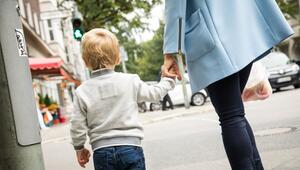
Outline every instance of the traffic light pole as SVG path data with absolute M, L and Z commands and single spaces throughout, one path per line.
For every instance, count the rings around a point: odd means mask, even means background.
M 28 60 L 25 56 L 26 52 L 26 46 L 22 42 L 20 31 L 22 27 L 16 8 L 17 2 L 16 0 L 0 0 L 0 21 L 1 25 L 0 34 L 0 110 L 0 170 L 44 170 L 43 158 L 40 141 L 37 136 L 39 129 L 35 128 L 37 120 L 33 115 L 37 116 L 35 109 L 35 113 L 32 112 L 36 107 L 34 101 L 30 72 L 28 66 Z M 16 115 L 22 115 L 21 117 Z

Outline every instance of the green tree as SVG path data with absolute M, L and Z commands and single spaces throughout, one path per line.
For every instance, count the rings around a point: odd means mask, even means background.
M 299 1 L 297 0 L 276 0 L 276 1 L 284 14 L 287 19 L 292 18 L 296 19 L 299 14 L 299 4 L 298 6 Z
M 138 73 L 140 68 L 143 67 L 138 65 L 137 60 L 138 57 L 143 56 L 142 48 L 140 44 L 137 44 L 134 38 L 133 33 L 137 34 L 147 29 L 149 29 L 145 19 L 149 17 L 152 8 L 156 5 L 161 3 L 161 0 L 75 0 L 78 6 L 79 11 L 83 14 L 83 21 L 85 32 L 93 28 L 99 27 L 108 29 L 117 35 L 121 45 L 123 45 L 127 52 L 129 60 L 125 63 L 127 68 L 130 73 Z M 122 67 L 120 65 L 115 69 L 118 71 L 122 71 Z
M 100 27 L 108 29 L 115 33 L 121 42 L 124 42 L 128 40 L 128 38 L 133 37 L 132 32 L 140 32 L 147 29 L 147 24 L 145 18 L 149 17 L 152 7 L 162 2 L 159 0 L 75 0 L 78 6 L 79 11 L 83 14 L 83 22 L 85 30 L 89 30 L 93 28 Z
M 127 42 L 124 46 L 127 51 L 128 55 L 128 61 L 126 62 L 126 66 L 129 73 L 134 73 L 139 74 L 142 80 L 149 81 L 153 81 L 157 80 L 157 78 L 160 68 L 163 63 L 163 38 L 164 26 L 162 22 L 161 21 L 159 29 L 155 31 L 155 34 L 151 40 L 138 44 L 133 40 Z M 120 65 L 115 69 L 118 71 L 122 71 L 122 66 Z
M 150 40 L 141 44 L 142 53 L 141 51 L 140 56 L 142 57 L 138 59 L 137 64 L 138 70 L 137 68 L 137 73 L 140 75 L 141 79 L 149 81 L 150 80 L 156 80 L 162 64 L 163 64 L 163 39 L 164 29 L 164 25 L 161 21 L 160 26 L 156 32 L 155 33 L 154 37 Z
M 139 68 L 137 64 L 138 56 L 142 56 L 142 50 L 141 45 L 136 42 L 135 39 L 130 39 L 122 44 L 124 47 L 127 53 L 128 57 L 128 61 L 126 61 L 126 67 L 128 72 L 131 73 L 137 73 Z M 116 67 L 116 71 L 120 72 L 124 71 L 122 70 L 122 66 L 121 64 L 117 66 Z

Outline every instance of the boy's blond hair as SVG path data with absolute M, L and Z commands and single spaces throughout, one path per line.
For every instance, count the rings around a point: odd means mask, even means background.
M 82 39 L 82 53 L 83 59 L 87 67 L 91 69 L 91 70 L 95 70 L 108 67 L 109 66 L 114 66 L 118 64 L 119 64 L 120 58 L 120 53 L 118 40 L 114 34 L 107 30 L 99 28 L 96 28 L 91 30 L 84 34 L 83 38 Z

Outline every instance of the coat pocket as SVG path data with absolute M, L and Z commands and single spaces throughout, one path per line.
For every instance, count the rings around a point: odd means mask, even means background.
M 193 13 L 187 21 L 186 23 L 185 42 L 185 46 L 187 58 L 188 61 L 193 61 L 206 54 L 213 50 L 216 45 L 214 40 L 208 28 L 200 9 L 197 10 L 197 11 Z

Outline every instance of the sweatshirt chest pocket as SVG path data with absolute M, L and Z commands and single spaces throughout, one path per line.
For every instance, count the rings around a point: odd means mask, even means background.
M 193 61 L 206 54 L 213 50 L 215 46 L 215 42 L 208 28 L 200 9 L 199 9 L 191 15 L 186 22 L 185 41 L 185 46 L 187 58 L 188 61 Z

